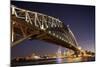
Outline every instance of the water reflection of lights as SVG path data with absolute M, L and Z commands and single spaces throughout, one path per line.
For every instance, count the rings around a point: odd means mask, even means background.
M 57 63 L 62 63 L 62 58 L 57 58 Z
M 78 58 L 66 58 L 68 59 L 64 58 L 59 58 L 55 59 L 57 60 L 57 63 L 70 62 L 77 62 L 82 61 L 82 58 L 80 57 L 76 57 Z
M 76 57 L 78 58 L 67 58 L 67 62 L 78 62 L 82 60 L 82 58 L 80 57 Z

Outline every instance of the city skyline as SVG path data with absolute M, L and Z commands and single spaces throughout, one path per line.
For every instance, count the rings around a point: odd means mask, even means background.
M 33 11 L 39 12 L 44 14 L 52 16 L 56 18 L 59 18 L 65 25 L 69 25 L 77 40 L 80 46 L 84 49 L 89 50 L 95 52 L 95 8 L 94 6 L 90 6 L 74 5 L 69 5 L 65 4 L 67 5 L 61 4 L 50 4 L 44 3 L 28 2 L 22 2 L 20 1 L 16 2 L 12 1 L 11 4 L 16 6 L 20 8 L 27 9 Z M 11 48 L 12 53 L 12 57 L 21 56 L 25 56 L 29 55 L 34 52 L 35 53 L 42 55 L 50 53 L 55 53 L 59 47 L 60 46 L 58 46 L 54 44 L 49 43 L 37 40 L 26 40 L 17 46 L 13 48 Z M 62 51 L 66 50 L 67 49 L 62 47 Z

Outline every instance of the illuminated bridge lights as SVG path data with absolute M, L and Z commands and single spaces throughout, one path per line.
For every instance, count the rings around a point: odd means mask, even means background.
M 63 38 L 60 40 L 65 40 Z
M 49 31 L 47 32 L 51 34 L 51 31 Z
M 46 24 L 46 28 L 49 28 L 48 24 L 47 26 Z
M 55 27 L 57 27 L 56 23 L 54 26 Z
M 63 41 L 67 42 L 66 41 L 65 38 Z
M 65 41 L 65 38 L 62 38 L 63 41 Z
M 60 36 L 56 35 L 57 38 Z
M 53 34 L 54 37 L 55 35 L 55 33 L 51 33 Z
M 59 39 L 61 39 L 61 36 L 59 36 Z
M 83 50 L 82 49 L 79 45 L 78 48 L 79 50 Z
M 12 21 L 13 25 L 17 23 L 14 21 L 13 22 Z
M 40 28 L 43 30 L 45 30 L 44 26 L 43 24 Z

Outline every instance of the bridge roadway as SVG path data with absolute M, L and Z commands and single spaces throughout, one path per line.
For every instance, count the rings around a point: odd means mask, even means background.
M 36 12 L 23 9 L 17 7 L 13 5 L 11 7 L 11 18 L 12 34 L 12 47 L 13 47 L 17 45 L 21 42 L 25 40 L 26 39 L 37 39 L 52 43 L 56 44 L 57 45 L 61 45 L 59 46 L 65 47 L 72 50 L 76 53 L 80 52 L 80 50 L 78 48 L 78 44 L 74 35 L 70 29 L 69 26 L 67 26 L 62 22 L 58 19 L 44 14 Z

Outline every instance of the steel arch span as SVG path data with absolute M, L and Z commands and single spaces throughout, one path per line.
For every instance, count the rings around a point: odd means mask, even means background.
M 56 43 L 54 44 L 59 45 L 66 48 L 73 50 L 76 54 L 80 52 L 81 52 L 79 48 L 77 47 L 79 46 L 73 33 L 69 27 L 69 25 L 66 26 L 63 22 L 56 18 L 51 16 L 49 16 L 45 14 L 40 13 L 32 11 L 31 11 L 24 9 L 19 8 L 13 5 L 11 5 L 11 24 L 12 28 L 11 29 L 12 33 L 11 36 L 12 42 L 11 47 L 15 47 L 17 45 L 27 39 L 31 40 L 32 39 L 37 39 L 52 43 Z

